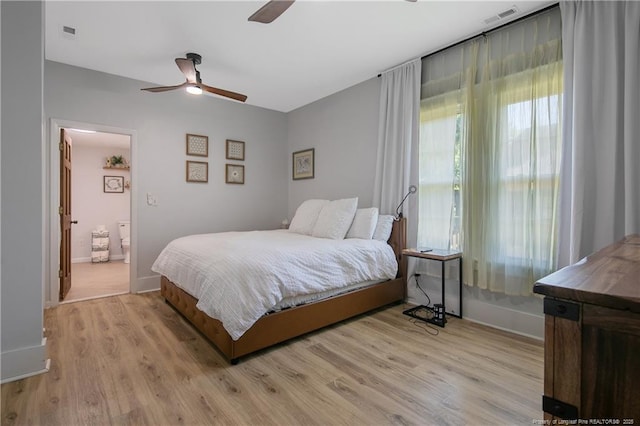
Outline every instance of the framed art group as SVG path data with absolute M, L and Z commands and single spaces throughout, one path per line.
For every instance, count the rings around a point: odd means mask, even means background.
M 209 153 L 209 143 L 208 136 L 193 134 L 186 134 L 186 155 L 198 157 L 208 157 Z M 207 183 L 209 174 L 208 167 L 208 162 L 202 161 L 186 160 L 186 182 Z M 225 156 L 227 160 L 245 161 L 245 142 L 236 140 L 226 139 Z M 227 163 L 225 166 L 225 182 L 232 184 L 244 184 L 245 180 L 245 166 L 239 164 Z
M 314 179 L 315 175 L 315 148 L 292 152 L 292 180 Z M 208 136 L 193 134 L 186 134 L 186 153 L 188 156 L 203 157 L 208 157 L 209 151 L 209 143 Z M 208 162 L 204 161 L 200 161 L 186 160 L 186 182 L 208 183 Z M 245 184 L 245 165 L 229 162 L 225 164 L 225 183 L 230 184 Z M 245 161 L 245 142 L 237 140 L 227 139 L 225 142 L 225 159 L 233 161 Z M 107 192 L 106 183 L 105 185 L 105 192 Z

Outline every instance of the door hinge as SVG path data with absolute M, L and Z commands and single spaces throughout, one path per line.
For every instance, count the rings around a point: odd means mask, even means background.
M 574 405 L 568 404 L 553 398 L 543 395 L 543 411 L 556 417 L 563 419 L 578 419 L 578 409 Z
M 63 207 L 61 206 L 59 206 L 59 215 L 62 215 L 63 213 Z
M 59 150 L 62 151 L 64 150 L 64 145 L 61 141 L 59 144 Z
M 580 315 L 580 305 L 578 304 L 565 301 L 561 300 L 552 299 L 547 297 L 544 300 L 543 306 L 544 314 L 559 317 L 573 321 L 579 321 Z
M 63 278 L 63 271 L 61 270 L 60 269 L 58 274 L 59 278 Z

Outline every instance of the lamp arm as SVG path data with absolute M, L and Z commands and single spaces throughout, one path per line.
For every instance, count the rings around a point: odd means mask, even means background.
M 415 185 L 411 185 L 407 193 L 402 200 L 396 209 L 396 216 L 398 219 L 403 217 L 403 213 L 402 213 L 401 209 L 405 201 L 409 196 L 410 195 L 416 192 L 417 192 L 417 188 Z

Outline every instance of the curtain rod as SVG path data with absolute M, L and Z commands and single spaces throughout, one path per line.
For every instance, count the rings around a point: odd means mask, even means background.
M 532 17 L 545 12 L 559 6 L 559 3 L 554 3 L 550 5 L 538 10 L 522 16 L 518 18 L 508 22 L 500 25 L 489 30 L 482 32 L 446 46 L 435 51 L 424 55 L 420 57 L 421 60 L 444 51 L 446 50 L 470 41 L 476 38 L 485 36 L 493 32 L 513 24 Z M 405 64 L 412 61 L 410 60 L 398 65 L 390 68 L 383 72 L 387 72 Z M 382 73 L 381 73 L 376 76 L 381 77 Z

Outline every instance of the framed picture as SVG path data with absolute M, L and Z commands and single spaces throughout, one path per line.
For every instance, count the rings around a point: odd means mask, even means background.
M 190 161 L 186 161 L 186 181 L 189 182 L 208 183 L 208 162 Z
M 230 164 L 226 164 L 226 168 L 225 179 L 226 183 L 235 184 L 244 184 L 244 166 L 242 165 Z
M 104 193 L 124 193 L 124 176 L 103 176 L 103 189 Z
M 293 180 L 306 179 L 314 178 L 314 148 L 305 150 L 292 153 L 292 176 Z
M 245 160 L 245 143 L 242 141 L 226 140 L 226 159 L 239 160 Z
M 208 157 L 208 137 L 206 136 L 191 134 L 186 134 L 186 155 Z

